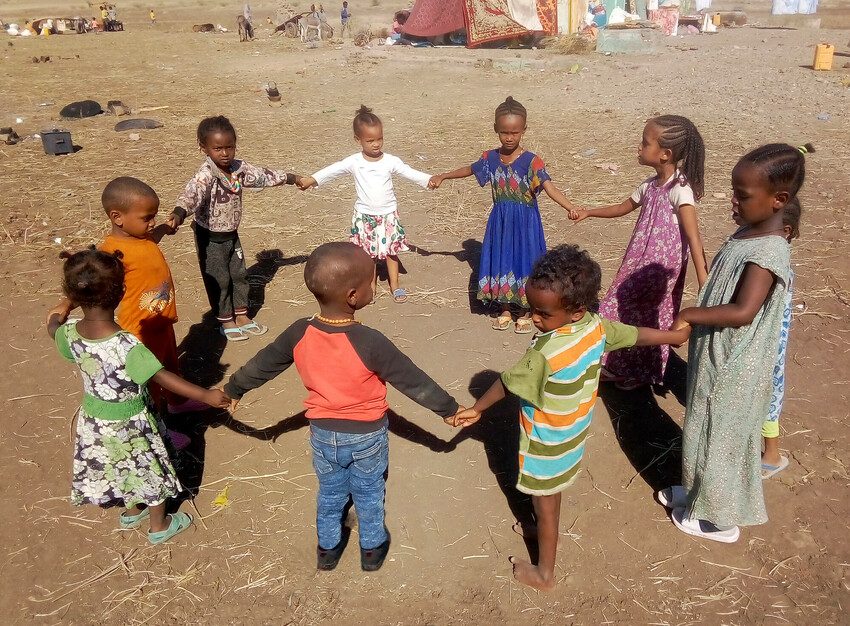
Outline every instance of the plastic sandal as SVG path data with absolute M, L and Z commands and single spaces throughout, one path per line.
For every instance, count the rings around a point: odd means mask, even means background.
M 177 512 L 168 516 L 171 520 L 169 526 L 166 530 L 157 532 L 149 532 L 148 537 L 151 544 L 156 545 L 166 542 L 173 537 L 191 526 L 193 519 L 191 515 L 181 512 Z
M 122 512 L 119 516 L 119 525 L 121 529 L 129 530 L 139 527 L 144 519 L 150 516 L 150 510 L 146 507 L 138 515 L 126 515 Z
M 492 325 L 493 330 L 506 331 L 510 326 L 513 320 L 510 314 L 501 314 L 493 320 Z
M 370 549 L 363 549 L 361 546 L 361 567 L 363 571 L 376 571 L 381 568 L 388 554 L 390 543 L 389 537 L 385 542 L 374 548 Z
M 722 530 L 718 529 L 715 525 L 705 520 L 693 519 L 686 517 L 686 508 L 675 508 L 671 514 L 671 518 L 676 527 L 683 532 L 692 536 L 719 542 L 724 543 L 734 543 L 740 538 L 740 531 L 736 525 L 730 529 Z
M 408 298 L 407 291 L 403 288 L 396 288 L 392 293 L 393 298 L 394 302 L 400 304 L 406 302 Z
M 532 322 L 530 318 L 518 318 L 515 324 L 515 334 L 529 334 L 533 332 L 533 326 Z
M 220 329 L 221 334 L 230 342 L 246 341 L 248 337 L 242 329 L 241 327 L 230 328 L 226 328 L 222 326 Z
M 676 485 L 657 491 L 656 493 L 656 498 L 659 503 L 669 509 L 683 508 L 687 506 L 687 492 L 682 485 Z
M 245 333 L 256 336 L 261 336 L 268 332 L 268 327 L 264 325 L 261 325 L 253 321 L 238 328 Z
M 774 465 L 763 463 L 761 465 L 761 476 L 762 480 L 766 480 L 784 470 L 789 466 L 789 462 L 788 458 L 784 456 L 780 456 L 780 461 L 778 465 Z
M 270 80 L 266 88 L 266 92 L 268 97 L 271 102 L 278 102 L 282 99 L 279 91 L 275 82 L 271 81 Z

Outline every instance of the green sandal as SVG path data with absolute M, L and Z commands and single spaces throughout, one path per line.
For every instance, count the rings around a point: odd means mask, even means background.
M 129 530 L 139 527 L 144 519 L 150 516 L 150 511 L 148 507 L 146 507 L 138 515 L 126 515 L 123 513 L 119 515 L 119 525 L 121 529 Z
M 189 527 L 192 523 L 193 519 L 191 515 L 181 512 L 177 512 L 168 516 L 171 520 L 168 528 L 162 531 L 156 532 L 149 532 L 148 536 L 150 543 L 155 545 L 164 543 Z

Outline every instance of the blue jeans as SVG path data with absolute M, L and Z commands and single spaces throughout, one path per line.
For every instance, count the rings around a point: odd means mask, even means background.
M 388 438 L 386 426 L 375 432 L 359 434 L 328 431 L 311 425 L 311 445 L 313 453 L 313 464 L 319 483 L 317 502 L 317 530 L 319 547 L 330 550 L 341 542 L 342 532 L 343 512 L 350 495 L 353 499 L 358 521 L 360 547 L 364 549 L 376 548 L 388 539 L 384 521 L 385 475 L 388 465 Z

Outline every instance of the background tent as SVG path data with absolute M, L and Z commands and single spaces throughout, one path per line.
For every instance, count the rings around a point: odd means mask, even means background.
M 574 31 L 579 21 L 572 16 L 573 5 L 579 6 L 583 1 L 569 0 L 417 0 L 403 29 L 403 34 L 419 37 L 434 37 L 465 29 L 467 37 L 467 45 L 473 47 L 487 42 L 511 38 L 535 32 L 551 35 L 564 31 L 564 26 Z M 559 9 L 568 14 L 559 20 Z

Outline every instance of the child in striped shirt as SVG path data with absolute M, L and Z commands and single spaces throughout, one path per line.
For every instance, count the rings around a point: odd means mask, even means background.
M 516 489 L 532 496 L 537 528 L 516 528 L 526 536 L 536 536 L 539 544 L 539 558 L 537 566 L 511 557 L 515 579 L 543 591 L 553 589 L 561 498 L 561 492 L 573 483 L 578 473 L 597 395 L 602 357 L 605 352 L 636 346 L 681 344 L 688 340 L 688 330 L 670 331 L 631 326 L 603 319 L 596 312 L 601 282 L 601 268 L 585 251 L 570 245 L 561 245 L 546 253 L 535 265 L 527 282 L 526 293 L 531 310 L 531 318 L 538 331 L 524 357 L 512 368 L 504 373 L 471 408 L 457 414 L 453 425 L 465 427 L 478 421 L 482 413 L 505 396 L 506 389 L 520 399 L 519 475 Z

